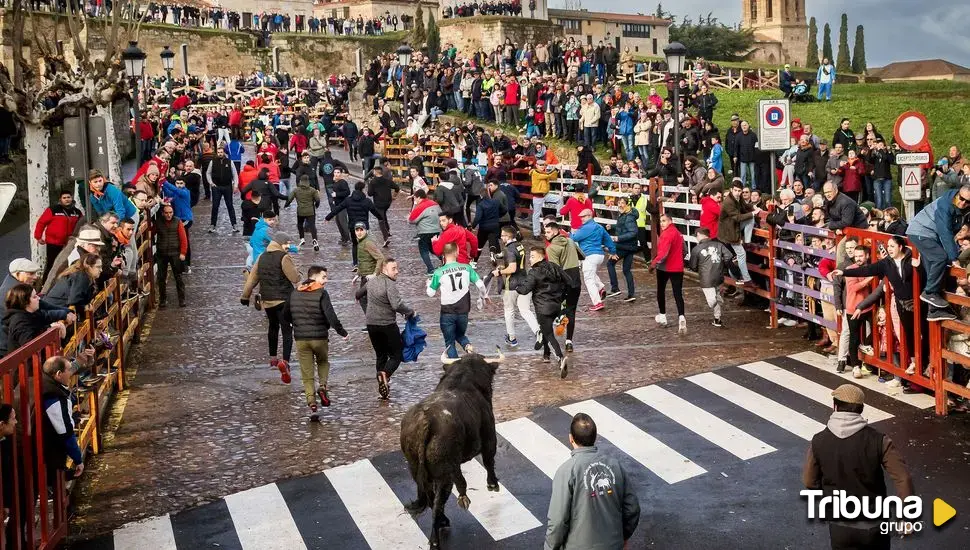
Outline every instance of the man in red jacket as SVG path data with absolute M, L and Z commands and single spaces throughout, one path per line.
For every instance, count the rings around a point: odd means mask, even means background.
M 77 223 L 84 213 L 75 206 L 73 196 L 70 191 L 62 191 L 58 203 L 47 208 L 37 222 L 34 232 L 34 238 L 42 245 L 46 245 L 47 260 L 44 272 L 44 278 L 46 278 L 56 257 L 66 245 L 69 238 L 73 233 Z
M 443 213 L 439 217 L 439 222 L 442 228 L 442 233 L 432 239 L 432 249 L 435 255 L 442 256 L 444 251 L 444 246 L 449 243 L 455 243 L 458 249 L 457 263 L 469 264 L 471 256 L 478 251 L 478 245 L 477 238 L 474 233 L 454 223 L 451 215 Z
M 172 102 L 171 107 L 172 112 L 179 112 L 187 108 L 191 103 L 191 99 L 186 95 L 180 95 Z

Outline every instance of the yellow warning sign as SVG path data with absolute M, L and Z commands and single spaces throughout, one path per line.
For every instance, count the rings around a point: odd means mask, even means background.
M 939 527 L 947 522 L 956 515 L 956 510 L 951 506 L 940 498 L 935 498 L 933 504 L 933 521 L 935 526 Z

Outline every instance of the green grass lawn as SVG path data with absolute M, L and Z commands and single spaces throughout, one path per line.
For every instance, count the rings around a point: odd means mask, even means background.
M 970 145 L 966 125 L 970 118 L 970 84 L 944 81 L 926 81 L 928 82 L 895 83 L 843 84 L 835 86 L 832 103 L 792 103 L 792 117 L 813 125 L 815 134 L 830 141 L 843 116 L 850 118 L 852 130 L 861 131 L 870 120 L 887 140 L 891 139 L 896 118 L 905 111 L 916 110 L 926 115 L 930 125 L 930 139 L 935 155 L 946 154 L 949 146 L 956 145 L 965 151 Z M 715 122 L 723 135 L 729 126 L 731 113 L 737 113 L 755 129 L 758 125 L 758 100 L 764 98 L 778 98 L 783 95 L 778 90 L 735 90 L 713 89 L 719 101 L 715 114 Z M 642 95 L 648 92 L 648 86 L 635 86 Z

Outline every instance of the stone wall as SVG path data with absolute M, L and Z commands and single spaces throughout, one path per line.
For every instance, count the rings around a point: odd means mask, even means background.
M 486 16 L 482 17 L 444 20 L 439 22 L 441 43 L 445 44 L 450 43 L 454 44 L 460 52 L 469 52 L 479 49 L 490 51 L 510 38 L 516 44 L 544 42 L 563 35 L 563 31 L 561 27 L 550 22 L 516 17 Z

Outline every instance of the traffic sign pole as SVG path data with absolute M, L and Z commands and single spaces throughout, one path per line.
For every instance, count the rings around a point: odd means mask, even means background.
M 775 166 L 777 151 L 787 150 L 790 146 L 790 101 L 786 99 L 764 99 L 759 101 L 759 148 L 763 151 L 770 151 L 770 166 L 771 196 L 774 200 L 777 189 L 777 177 Z
M 919 151 L 927 146 L 930 132 L 930 127 L 926 117 L 923 113 L 915 111 L 909 111 L 901 114 L 897 119 L 894 126 L 894 136 L 898 145 L 909 152 L 903 153 L 898 153 L 895 157 L 896 164 L 900 166 L 901 183 L 901 193 L 904 204 L 906 219 L 911 221 L 915 214 L 915 201 L 923 199 L 922 180 L 923 172 L 919 165 L 930 162 L 929 152 Z

